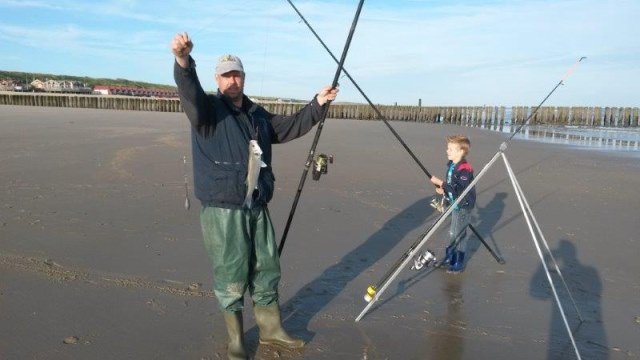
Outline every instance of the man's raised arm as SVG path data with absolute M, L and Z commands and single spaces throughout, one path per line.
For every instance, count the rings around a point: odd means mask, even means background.
M 209 132 L 213 127 L 214 121 L 212 104 L 204 91 L 200 83 L 195 70 L 195 63 L 190 55 L 193 48 L 193 44 L 187 33 L 179 33 L 173 39 L 171 43 L 171 50 L 175 57 L 174 72 L 174 77 L 178 90 L 182 107 L 193 127 L 200 132 L 204 127 Z

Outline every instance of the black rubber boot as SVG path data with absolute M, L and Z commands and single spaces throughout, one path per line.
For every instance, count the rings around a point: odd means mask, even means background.
M 229 360 L 244 360 L 248 359 L 244 346 L 243 329 L 243 321 L 242 310 L 237 312 L 223 312 L 229 338 L 227 354 Z
M 297 349 L 301 348 L 306 344 L 303 340 L 292 337 L 282 328 L 280 310 L 278 304 L 275 303 L 267 306 L 261 306 L 255 305 L 254 310 L 257 324 L 260 330 L 260 344 L 281 346 L 290 349 Z

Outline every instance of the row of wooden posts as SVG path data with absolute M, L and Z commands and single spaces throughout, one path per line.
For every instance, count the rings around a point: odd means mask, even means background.
M 515 106 L 513 107 L 497 106 L 415 106 L 377 105 L 376 107 L 382 116 L 387 120 L 451 124 L 500 128 L 510 123 L 522 123 L 536 107 Z M 120 96 L 81 95 L 71 94 L 66 95 L 56 94 L 0 92 L 0 105 L 12 105 L 103 109 L 120 110 L 172 112 L 181 112 L 182 108 L 178 99 Z M 639 127 L 640 107 L 543 107 L 530 119 L 530 124 L 619 127 Z M 363 104 L 345 104 L 335 103 L 329 107 L 328 118 L 368 120 L 381 118 L 371 106 Z M 305 105 L 300 103 L 260 102 L 269 112 L 286 115 L 293 114 Z

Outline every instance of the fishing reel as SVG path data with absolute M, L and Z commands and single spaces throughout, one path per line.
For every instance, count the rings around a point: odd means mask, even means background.
M 437 210 L 438 212 L 443 213 L 448 205 L 448 201 L 446 199 L 443 195 L 439 201 L 436 197 L 431 200 L 430 206 Z
M 328 164 L 330 163 L 332 164 L 334 159 L 333 155 L 327 155 L 322 153 L 315 156 L 313 160 L 312 175 L 313 180 L 318 181 L 322 174 L 326 174 L 328 170 Z
M 427 249 L 424 253 L 419 255 L 418 257 L 414 259 L 414 263 L 411 268 L 411 270 L 419 270 L 423 268 L 424 267 L 429 267 L 435 264 L 437 259 L 436 259 L 435 255 L 432 251 Z

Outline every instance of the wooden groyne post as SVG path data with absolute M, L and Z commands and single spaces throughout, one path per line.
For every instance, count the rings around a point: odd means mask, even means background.
M 462 126 L 480 127 L 503 130 L 506 125 L 520 125 L 536 107 L 520 106 L 507 107 L 503 106 L 421 106 L 421 100 L 418 106 L 388 105 L 375 105 L 387 120 L 451 124 Z M 127 96 L 115 96 L 68 94 L 0 92 L 0 105 L 11 105 L 102 109 L 140 111 L 183 112 L 179 99 Z M 601 127 L 639 127 L 640 108 L 636 107 L 543 107 L 530 119 L 530 125 L 543 125 Z M 333 103 L 329 109 L 328 118 L 340 119 L 377 120 L 379 115 L 367 104 L 355 104 Z M 258 102 L 272 113 L 290 115 L 301 109 L 305 104 L 301 103 L 281 102 Z

